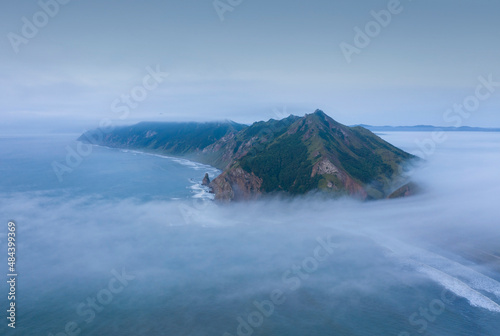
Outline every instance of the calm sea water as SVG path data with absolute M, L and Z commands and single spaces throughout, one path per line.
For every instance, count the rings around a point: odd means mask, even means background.
M 65 191 L 71 196 L 100 195 L 105 198 L 137 198 L 143 200 L 180 198 L 210 196 L 202 193 L 201 181 L 206 171 L 212 178 L 218 175 L 218 170 L 209 166 L 181 159 L 164 157 L 159 155 L 149 155 L 127 150 L 122 150 L 86 145 L 79 150 L 78 143 L 74 140 L 78 134 L 64 135 L 13 137 L 0 137 L 2 163 L 0 170 L 2 176 L 1 189 L 6 192 Z
M 414 178 L 424 189 L 421 195 L 401 200 L 362 203 L 352 200 L 326 200 L 310 196 L 295 200 L 277 199 L 228 205 L 215 204 L 200 183 L 206 171 L 213 179 L 219 172 L 211 167 L 183 160 L 95 146 L 80 162 L 74 161 L 60 182 L 52 167 L 53 162 L 65 163 L 68 148 L 76 148 L 75 135 L 0 137 L 0 271 L 7 275 L 7 221 L 14 220 L 17 226 L 17 248 L 16 329 L 7 328 L 8 289 L 4 280 L 0 286 L 2 309 L 0 335 L 312 335 L 497 335 L 500 328 L 500 276 L 498 272 L 499 232 L 498 211 L 500 135 L 479 133 L 449 134 L 448 139 L 428 153 L 428 163 L 416 172 Z M 382 136 L 396 145 L 413 152 L 420 151 L 418 144 L 431 137 L 426 133 L 389 133 Z

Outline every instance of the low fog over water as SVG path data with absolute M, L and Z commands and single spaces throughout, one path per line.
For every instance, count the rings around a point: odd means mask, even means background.
M 98 149 L 68 177 L 73 184 L 62 184 L 52 177 L 52 182 L 38 185 L 37 178 L 49 178 L 53 156 L 37 154 L 37 144 L 16 154 L 7 150 L 14 139 L 2 138 L 0 150 L 10 171 L 16 166 L 23 181 L 17 191 L 6 181 L 1 181 L 0 208 L 3 223 L 13 219 L 18 225 L 18 309 L 17 334 L 7 330 L 5 322 L 0 327 L 1 334 L 10 335 L 310 335 L 497 335 L 500 328 L 500 173 L 500 133 L 447 133 L 447 140 L 425 153 L 426 163 L 412 175 L 423 191 L 418 195 L 404 199 L 363 202 L 350 199 L 329 200 L 313 195 L 292 199 L 265 199 L 260 201 L 225 205 L 191 197 L 190 178 L 201 180 L 206 170 L 174 165 L 170 159 L 152 158 L 145 155 Z M 431 138 L 430 133 L 388 133 L 380 136 L 397 146 L 412 153 L 421 152 L 416 142 Z M 99 171 L 111 167 L 104 153 L 124 161 L 91 187 L 87 186 Z M 153 176 L 168 176 L 156 183 L 144 177 L 140 167 Z M 59 140 L 42 144 L 60 151 L 66 144 Z M 6 251 L 6 230 L 1 230 L 0 237 L 2 249 Z M 1 283 L 0 292 L 7 294 L 6 283 Z M 0 262 L 6 264 L 6 253 L 1 253 Z M 35 166 L 28 160 L 32 155 L 37 158 Z M 144 197 L 148 190 L 154 191 L 153 197 Z

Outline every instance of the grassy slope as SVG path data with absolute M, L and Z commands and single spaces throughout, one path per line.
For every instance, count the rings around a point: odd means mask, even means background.
M 318 175 L 311 177 L 314 164 L 325 157 L 362 185 L 370 185 L 373 190 L 369 191 L 370 196 L 377 198 L 382 197 L 389 182 L 399 172 L 398 166 L 406 160 L 411 159 L 413 156 L 389 144 L 371 132 L 361 127 L 352 128 L 339 124 L 321 112 L 317 112 L 302 119 L 296 120 L 289 128 L 289 132 L 282 132 L 271 142 L 263 146 L 255 148 L 237 162 L 246 171 L 253 172 L 259 177 L 263 179 L 263 190 L 267 192 L 278 191 L 284 191 L 294 194 L 300 194 L 317 188 L 325 189 L 329 181 L 340 189 L 343 187 L 342 182 L 334 175 Z
M 263 179 L 262 188 L 264 192 L 283 191 L 293 194 L 301 194 L 317 188 L 324 189 L 331 183 L 341 190 L 344 186 L 337 176 L 328 174 L 312 176 L 313 166 L 320 160 L 327 159 L 361 185 L 369 185 L 378 190 L 372 194 L 378 198 L 391 179 L 399 172 L 398 166 L 413 156 L 389 144 L 368 130 L 361 127 L 348 127 L 338 123 L 319 110 L 302 118 L 293 116 L 280 120 L 273 120 L 257 122 L 250 126 L 229 122 L 195 123 L 171 123 L 143 122 L 132 126 L 120 127 L 107 134 L 100 144 L 115 147 L 130 148 L 188 157 L 195 160 L 213 165 L 221 169 L 240 167 Z
M 104 140 L 99 144 L 120 147 L 135 148 L 146 150 L 157 150 L 166 153 L 178 155 L 185 155 L 200 150 L 217 141 L 230 132 L 237 132 L 248 126 L 232 122 L 188 123 L 170 123 L 148 122 L 142 122 L 131 126 L 117 127 L 111 132 L 105 135 Z M 85 140 L 83 135 L 80 139 Z

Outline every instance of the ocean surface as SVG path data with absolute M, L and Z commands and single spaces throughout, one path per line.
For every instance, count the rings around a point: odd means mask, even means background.
M 69 335 L 205 335 L 274 335 L 409 336 L 418 335 L 455 336 L 500 335 L 500 173 L 500 133 L 447 133 L 445 140 L 437 142 L 430 132 L 392 132 L 379 135 L 398 147 L 424 157 L 426 162 L 412 171 L 412 177 L 423 189 L 419 195 L 404 199 L 361 202 L 351 199 L 329 200 L 313 194 L 295 199 L 275 198 L 253 202 L 224 205 L 216 203 L 201 182 L 205 172 L 213 178 L 221 172 L 212 167 L 177 158 L 78 144 L 76 134 L 23 136 L 0 136 L 0 271 L 7 280 L 7 222 L 16 222 L 16 329 L 7 326 L 8 288 L 6 281 L 0 283 L 1 320 L 0 335 Z

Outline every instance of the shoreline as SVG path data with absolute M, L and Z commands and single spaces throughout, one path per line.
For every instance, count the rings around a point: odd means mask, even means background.
M 106 145 L 91 144 L 91 145 L 108 149 L 115 150 L 125 153 L 130 153 L 144 155 L 148 155 L 170 160 L 178 164 L 196 171 L 203 171 L 198 180 L 199 177 L 187 179 L 190 184 L 185 187 L 190 190 L 192 194 L 191 198 L 196 199 L 211 200 L 215 200 L 215 194 L 211 193 L 209 187 L 203 186 L 202 181 L 204 174 L 208 173 L 210 180 L 212 180 L 221 174 L 221 170 L 209 165 L 184 158 L 139 150 L 105 146 Z

